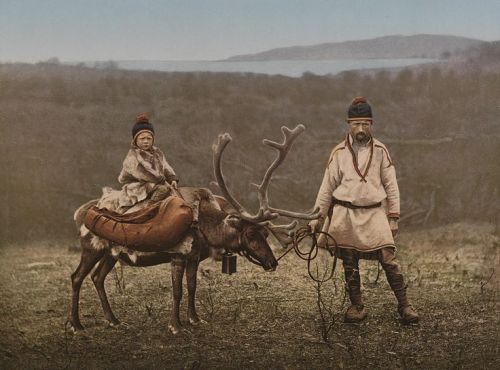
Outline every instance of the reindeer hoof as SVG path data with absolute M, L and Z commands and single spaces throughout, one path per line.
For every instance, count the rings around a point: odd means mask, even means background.
M 106 321 L 106 323 L 109 328 L 118 329 L 123 329 L 127 330 L 130 326 L 131 325 L 126 322 L 122 322 L 118 321 L 116 322 Z
M 107 320 L 105 321 L 106 323 L 109 327 L 113 327 L 113 328 L 117 327 L 121 325 L 121 322 L 117 320 Z
M 79 323 L 73 324 L 75 323 L 69 322 L 68 323 L 68 331 L 73 334 L 75 334 L 80 331 L 83 331 L 84 329 L 84 327 Z
M 177 324 L 170 324 L 169 323 L 168 328 L 174 336 L 175 335 L 179 334 L 181 330 L 181 326 Z
M 193 318 L 189 318 L 189 323 L 194 326 L 196 326 L 200 324 L 205 324 L 208 322 L 204 320 L 199 318 L 200 317 L 195 317 Z

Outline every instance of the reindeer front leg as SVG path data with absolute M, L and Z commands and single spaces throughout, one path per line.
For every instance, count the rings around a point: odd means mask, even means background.
M 172 284 L 173 296 L 173 304 L 170 321 L 168 327 L 174 335 L 180 333 L 181 327 L 179 312 L 180 303 L 182 298 L 182 282 L 185 269 L 186 265 L 186 257 L 180 254 L 173 257 L 171 263 Z
M 200 319 L 196 312 L 195 301 L 195 297 L 197 285 L 197 274 L 200 258 L 199 248 L 196 252 L 188 256 L 187 260 L 186 273 L 186 277 L 188 288 L 188 310 L 187 314 L 189 323 L 193 325 L 197 325 L 201 323 L 206 323 L 204 320 Z

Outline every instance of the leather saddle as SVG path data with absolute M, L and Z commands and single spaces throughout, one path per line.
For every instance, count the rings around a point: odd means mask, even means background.
M 141 210 L 127 214 L 119 214 L 105 209 L 100 209 L 94 206 L 87 211 L 84 221 L 85 226 L 96 235 L 119 245 L 124 246 L 137 251 L 150 252 L 168 251 L 172 247 L 178 244 L 184 237 L 191 225 L 193 218 L 192 208 L 188 206 L 182 198 L 175 196 L 170 196 L 164 200 L 153 204 Z

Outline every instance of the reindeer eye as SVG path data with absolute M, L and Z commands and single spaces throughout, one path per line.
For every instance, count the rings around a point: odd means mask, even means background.
M 256 233 L 255 234 L 255 230 L 253 228 L 249 228 L 247 231 L 247 233 L 246 233 L 248 238 L 254 238 Z
M 241 230 L 242 228 L 242 220 L 236 216 L 232 215 L 229 215 L 226 219 L 227 224 L 232 227 L 238 230 Z

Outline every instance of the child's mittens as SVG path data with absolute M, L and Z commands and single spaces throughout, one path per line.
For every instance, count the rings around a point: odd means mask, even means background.
M 158 185 L 151 195 L 151 200 L 156 202 L 164 199 L 170 194 L 171 190 L 170 186 L 164 185 Z

